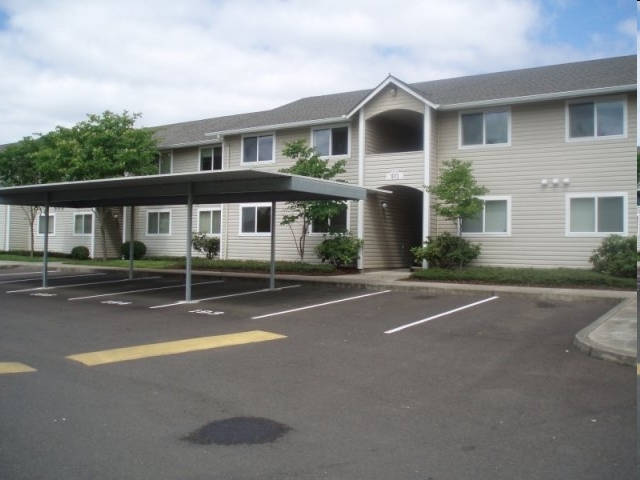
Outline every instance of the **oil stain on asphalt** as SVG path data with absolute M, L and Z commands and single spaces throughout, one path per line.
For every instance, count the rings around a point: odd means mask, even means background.
M 249 445 L 270 443 L 275 441 L 282 436 L 289 432 L 291 428 L 283 424 L 268 419 L 256 417 L 235 417 L 227 419 L 211 422 L 192 432 L 182 439 L 191 443 L 203 445 L 209 445 L 213 444 L 220 445 Z

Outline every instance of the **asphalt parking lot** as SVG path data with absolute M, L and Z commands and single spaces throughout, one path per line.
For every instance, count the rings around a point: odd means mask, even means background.
M 630 479 L 636 476 L 636 392 L 629 367 L 589 358 L 572 347 L 573 335 L 612 307 L 607 301 L 572 303 L 488 295 L 428 295 L 419 291 L 373 290 L 279 281 L 276 290 L 268 291 L 266 281 L 194 276 L 193 298 L 200 301 L 185 305 L 183 277 L 154 273 L 128 280 L 125 273 L 51 271 L 48 289 L 42 289 L 38 271 L 23 267 L 0 270 L 0 478 L 193 479 L 515 479 Z

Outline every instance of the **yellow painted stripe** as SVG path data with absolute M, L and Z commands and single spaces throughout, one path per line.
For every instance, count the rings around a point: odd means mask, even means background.
M 93 366 L 110 363 L 183 353 L 267 341 L 286 338 L 282 335 L 257 330 L 239 333 L 189 339 L 129 347 L 86 353 L 68 356 L 66 358 L 82 363 L 88 366 Z
M 17 362 L 0 362 L 0 374 L 24 373 L 33 372 L 37 371 L 37 370 L 27 365 Z

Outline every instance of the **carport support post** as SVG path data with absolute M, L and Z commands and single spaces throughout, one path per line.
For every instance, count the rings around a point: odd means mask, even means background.
M 129 280 L 133 280 L 134 264 L 134 211 L 135 207 L 132 205 L 130 208 L 130 216 L 129 220 L 130 224 L 129 231 Z
M 187 214 L 187 223 L 186 232 L 187 236 L 186 240 L 185 275 L 186 275 L 185 284 L 186 285 L 185 292 L 185 302 L 191 302 L 191 289 L 192 285 L 191 274 L 192 267 L 191 263 L 192 239 L 192 223 L 193 201 L 193 187 L 190 183 L 188 189 Z
M 269 288 L 273 290 L 275 287 L 275 253 L 276 231 L 276 202 L 272 200 L 271 217 L 271 252 L 270 275 L 270 279 Z
M 49 212 L 50 208 L 49 201 L 49 192 L 46 195 L 45 207 L 45 211 L 44 213 L 45 217 L 44 240 L 43 263 L 43 282 L 42 287 L 47 289 L 48 285 L 48 254 L 49 232 Z

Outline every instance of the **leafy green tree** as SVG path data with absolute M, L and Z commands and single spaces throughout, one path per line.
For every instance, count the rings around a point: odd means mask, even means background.
M 28 137 L 0 152 L 0 185 L 18 185 L 70 181 L 76 181 L 120 177 L 126 174 L 143 175 L 157 173 L 157 143 L 152 130 L 135 128 L 135 123 L 141 114 L 131 114 L 125 110 L 121 115 L 106 111 L 99 115 L 89 114 L 87 119 L 69 128 L 58 126 L 54 131 L 33 138 Z M 104 222 L 110 217 L 110 210 L 100 207 L 96 212 L 99 218 L 103 244 L 103 257 L 106 258 L 106 235 Z
M 338 201 L 294 201 L 286 203 L 288 213 L 284 215 L 281 225 L 288 225 L 292 233 L 301 262 L 304 262 L 306 240 L 311 226 L 313 222 L 324 222 L 342 212 L 346 207 L 345 203 Z M 296 161 L 292 167 L 280 170 L 280 172 L 316 178 L 330 180 L 345 172 L 346 160 L 342 159 L 330 164 L 329 160 L 320 158 L 315 149 L 308 146 L 304 140 L 298 140 L 285 144 L 283 155 Z M 300 229 L 297 237 L 292 225 L 300 220 Z
M 465 218 L 472 218 L 478 215 L 483 209 L 483 203 L 479 196 L 488 193 L 488 188 L 478 185 L 473 174 L 471 162 L 453 159 L 442 162 L 445 168 L 441 171 L 437 185 L 427 186 L 427 191 L 435 196 L 434 207 L 436 214 L 454 222 L 456 227 L 457 235 L 461 237 L 462 225 Z

